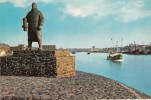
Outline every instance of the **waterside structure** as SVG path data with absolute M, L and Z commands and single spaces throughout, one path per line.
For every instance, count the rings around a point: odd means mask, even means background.
M 144 94 L 119 82 L 106 78 L 102 76 L 77 71 L 75 76 L 74 77 L 62 78 L 60 79 L 56 78 L 36 77 L 27 77 L 19 76 L 21 77 L 15 76 L 2 76 L 0 77 L 1 89 L 1 96 L 2 100 L 92 100 L 111 99 L 151 99 L 151 97 Z
M 120 47 L 116 47 L 102 48 L 95 48 L 95 46 L 92 46 L 92 48 L 70 48 L 64 49 L 64 50 L 68 50 L 72 53 L 74 54 L 78 52 L 86 52 L 90 54 L 91 53 L 107 53 L 111 51 L 116 51 L 117 49 L 121 52 L 127 54 L 137 54 L 135 55 L 143 54 L 141 55 L 151 54 L 151 45 L 146 45 L 132 44 L 127 45 L 129 46 Z M 62 51 L 63 49 L 61 47 Z
M 31 76 L 48 77 L 59 77 L 57 78 L 63 77 L 67 77 L 74 76 L 75 74 L 75 58 L 74 56 L 70 56 L 70 52 L 66 50 L 51 50 L 53 51 L 48 50 L 44 50 L 40 51 L 36 50 L 20 50 L 18 51 L 13 51 L 13 55 L 9 56 L 0 57 L 0 63 L 1 75 L 8 76 Z

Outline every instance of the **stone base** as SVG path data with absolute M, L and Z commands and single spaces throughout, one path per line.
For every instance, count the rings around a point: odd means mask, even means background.
M 1 75 L 7 75 L 11 76 L 15 75 L 16 76 L 30 76 L 47 77 L 58 77 L 58 78 L 62 77 L 66 77 L 75 76 L 75 58 L 74 56 L 70 56 L 70 51 L 64 50 L 45 51 L 30 50 L 24 50 L 20 51 L 15 51 L 13 52 L 13 56 L 3 57 L 0 58 L 0 65 Z

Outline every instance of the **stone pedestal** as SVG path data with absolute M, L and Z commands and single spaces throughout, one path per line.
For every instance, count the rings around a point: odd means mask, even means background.
M 20 76 L 30 76 L 47 77 L 58 77 L 58 78 L 62 77 L 66 77 L 75 76 L 75 58 L 74 56 L 70 56 L 70 52 L 66 50 L 58 50 L 50 51 L 42 50 L 44 51 L 30 50 L 24 50 L 20 51 L 13 51 L 13 56 L 1 57 L 0 60 L 0 65 L 1 75 L 6 75 L 13 76 L 11 75 Z

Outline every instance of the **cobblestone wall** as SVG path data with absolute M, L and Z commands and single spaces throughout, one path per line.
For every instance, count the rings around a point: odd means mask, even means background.
M 1 57 L 0 60 L 0 65 L 1 75 L 13 75 L 30 76 L 34 76 L 55 77 L 66 77 L 75 76 L 75 58 L 74 56 L 70 56 L 70 52 L 66 50 L 45 51 L 29 50 L 23 50 L 21 51 L 15 51 L 13 52 L 13 56 Z

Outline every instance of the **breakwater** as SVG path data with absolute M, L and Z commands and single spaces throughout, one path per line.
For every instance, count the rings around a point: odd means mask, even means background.
M 151 97 L 148 96 L 138 91 L 123 84 L 107 78 L 97 75 L 87 73 L 83 72 L 77 71 L 75 76 L 71 77 L 63 78 L 56 78 L 36 77 L 7 76 L 2 76 L 0 77 L 1 89 L 1 96 L 2 100 L 12 100 L 12 98 L 16 100 L 16 99 L 21 100 L 87 100 L 106 99 L 151 99 Z

